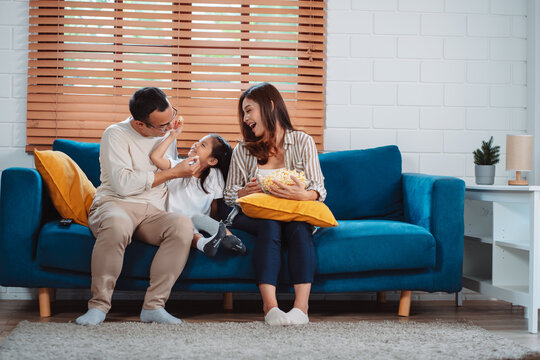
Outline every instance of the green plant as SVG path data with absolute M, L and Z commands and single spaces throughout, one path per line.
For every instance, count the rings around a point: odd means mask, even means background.
M 493 146 L 493 137 L 492 135 L 488 141 L 482 141 L 481 148 L 477 149 L 473 152 L 474 156 L 474 163 L 477 165 L 493 165 L 499 163 L 499 158 L 500 146 Z

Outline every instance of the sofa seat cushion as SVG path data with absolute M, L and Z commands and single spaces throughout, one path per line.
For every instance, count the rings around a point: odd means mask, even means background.
M 87 227 L 77 224 L 73 224 L 67 228 L 59 226 L 58 221 L 53 221 L 44 225 L 39 235 L 37 251 L 37 262 L 41 267 L 73 271 L 87 274 L 91 274 L 91 257 L 95 239 Z M 185 268 L 179 279 L 195 279 L 199 280 L 224 279 L 253 280 L 255 276 L 250 256 L 241 256 L 222 248 L 214 258 L 209 258 L 199 251 L 192 249 Z M 126 249 L 121 277 L 148 279 L 152 261 L 158 248 L 138 241 L 133 241 Z M 243 239 L 249 253 L 253 246 L 252 237 L 239 231 L 234 231 Z
M 341 220 L 336 228 L 320 228 L 314 236 L 317 266 L 317 274 L 354 273 L 381 270 L 400 270 L 432 268 L 435 263 L 435 241 L 430 233 L 421 227 L 401 222 L 382 220 Z M 44 225 L 39 236 L 37 251 L 37 262 L 41 267 L 90 274 L 92 252 L 95 240 L 88 227 L 73 223 L 69 228 L 59 226 L 58 221 L 53 221 Z M 185 268 L 180 277 L 181 280 L 212 280 L 229 279 L 255 281 L 255 276 L 252 264 L 252 256 L 255 237 L 233 228 L 234 233 L 242 239 L 248 250 L 248 256 L 241 256 L 223 249 L 213 258 L 209 258 L 199 251 L 192 249 Z M 131 278 L 148 279 L 151 262 L 158 248 L 134 240 L 126 249 L 121 277 Z M 289 253 L 285 250 L 279 282 L 290 283 L 287 266 Z
M 436 260 L 436 242 L 432 235 L 422 227 L 403 222 L 384 220 L 339 220 L 339 226 L 331 228 L 322 228 L 318 230 L 314 237 L 315 248 L 318 265 L 318 274 L 327 274 L 350 273 L 380 270 L 400 270 L 434 268 Z

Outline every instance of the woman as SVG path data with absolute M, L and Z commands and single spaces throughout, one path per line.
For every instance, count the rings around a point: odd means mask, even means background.
M 278 197 L 296 200 L 325 200 L 326 192 L 314 140 L 309 135 L 293 128 L 284 102 L 278 90 L 271 84 L 263 83 L 247 89 L 238 100 L 239 120 L 244 141 L 239 143 L 234 150 L 224 195 L 226 203 L 233 207 L 236 199 L 262 190 L 256 179 L 258 174 L 263 176 L 272 171 L 283 168 L 304 172 L 309 184 L 305 187 L 293 177 L 294 185 L 287 186 L 278 182 L 269 191 Z M 253 258 L 258 284 L 262 297 L 266 323 L 270 325 L 295 325 L 308 323 L 308 302 L 316 264 L 311 225 L 304 222 L 284 222 L 262 219 L 253 219 L 241 213 L 235 217 L 232 226 L 254 234 L 257 238 L 254 250 Z M 284 244 L 289 248 L 289 271 L 295 292 L 294 307 L 287 314 L 279 309 L 276 296 L 276 289 L 281 263 L 281 248 Z

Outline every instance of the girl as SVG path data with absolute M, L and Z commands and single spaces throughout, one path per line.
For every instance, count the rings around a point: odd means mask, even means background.
M 326 196 L 323 177 L 314 140 L 308 134 L 294 129 L 281 94 L 272 84 L 263 83 L 250 88 L 241 95 L 238 105 L 240 127 L 244 141 L 236 146 L 233 153 L 224 196 L 226 203 L 232 206 L 237 198 L 262 191 L 256 178 L 278 169 L 304 171 L 308 183 L 307 187 L 292 175 L 293 185 L 287 185 L 277 182 L 270 189 L 271 194 L 278 197 L 295 200 L 314 200 L 323 201 Z M 308 301 L 315 271 L 315 255 L 311 225 L 304 222 L 287 222 L 265 219 L 253 219 L 240 212 L 234 219 L 232 226 L 256 235 L 257 239 L 253 254 L 253 258 L 257 279 L 263 302 L 263 308 L 266 323 L 270 325 L 295 325 L 308 323 Z M 295 292 L 294 307 L 287 314 L 279 309 L 276 296 L 276 289 L 281 263 L 281 249 L 285 246 L 289 247 L 289 271 Z
M 209 134 L 193 144 L 186 159 L 173 159 L 164 157 L 168 148 L 176 139 L 182 130 L 183 123 L 180 119 L 173 127 L 168 135 L 155 149 L 150 156 L 151 160 L 159 169 L 164 170 L 175 166 L 183 161 L 188 161 L 192 170 L 192 177 L 178 178 L 168 181 L 167 211 L 182 213 L 190 217 L 194 226 L 194 232 L 192 247 L 196 248 L 211 257 L 215 256 L 220 245 L 226 248 L 242 254 L 246 252 L 246 248 L 242 241 L 231 233 L 222 222 L 218 222 L 209 216 L 217 214 L 218 205 L 217 200 L 223 198 L 224 177 L 227 176 L 232 150 L 227 141 L 217 134 Z M 205 238 L 200 232 L 202 231 L 210 235 Z

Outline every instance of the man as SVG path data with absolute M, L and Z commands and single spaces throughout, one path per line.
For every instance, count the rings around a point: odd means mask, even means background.
M 102 135 L 100 152 L 101 182 L 89 212 L 89 227 L 96 238 L 91 261 L 92 281 L 92 298 L 88 304 L 89 311 L 75 320 L 80 325 L 97 325 L 103 322 L 111 306 L 111 297 L 122 268 L 125 249 L 132 239 L 159 246 L 150 268 L 150 283 L 146 293 L 140 317 L 141 321 L 171 324 L 179 324 L 181 320 L 169 314 L 164 307 L 173 285 L 183 269 L 187 260 L 193 235 L 192 223 L 188 217 L 165 211 L 166 189 L 165 182 L 173 178 L 191 176 L 189 161 L 180 162 L 176 167 L 160 172 L 149 158 L 151 151 L 163 138 L 174 122 L 177 112 L 169 103 L 165 95 L 159 88 L 148 87 L 136 91 L 130 100 L 129 107 L 131 116 L 124 121 L 109 126 Z M 173 159 L 177 156 L 175 141 L 168 150 Z

